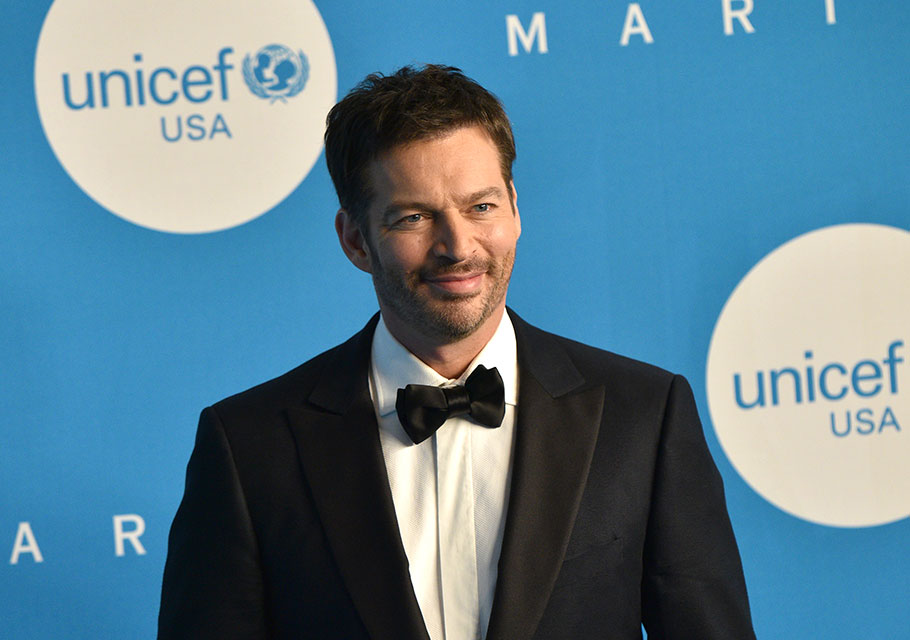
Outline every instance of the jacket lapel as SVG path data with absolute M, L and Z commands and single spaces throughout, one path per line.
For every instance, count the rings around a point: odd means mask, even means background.
M 518 343 L 519 375 L 519 395 L 511 492 L 492 612 L 487 636 L 488 640 L 511 640 L 531 638 L 542 616 L 561 566 L 586 481 L 602 416 L 605 388 L 587 386 L 583 377 L 553 337 L 532 327 L 510 312 Z
M 429 640 L 410 579 L 407 559 L 400 537 L 368 385 L 369 353 L 378 316 L 374 317 L 365 328 L 333 353 L 334 359 L 325 366 L 326 372 L 309 397 L 309 403 L 319 408 L 291 408 L 288 413 L 300 460 L 335 560 L 352 599 L 371 638 L 379 640 Z

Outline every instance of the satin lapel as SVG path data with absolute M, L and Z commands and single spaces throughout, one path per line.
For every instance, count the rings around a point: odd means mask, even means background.
M 562 348 L 552 337 L 531 327 L 511 313 L 519 348 L 519 393 L 511 491 L 494 601 L 487 640 L 515 640 L 531 638 L 542 616 L 561 566 L 585 484 L 602 416 L 604 390 L 602 386 L 587 387 L 583 378 Z
M 298 454 L 334 557 L 353 601 L 371 637 L 377 640 L 429 640 L 410 579 L 407 559 L 401 541 L 368 386 L 369 353 L 375 322 L 375 317 L 363 331 L 338 349 L 335 360 L 325 367 L 326 377 L 314 390 L 308 400 L 322 409 L 299 408 L 289 409 L 290 425 L 297 444 Z

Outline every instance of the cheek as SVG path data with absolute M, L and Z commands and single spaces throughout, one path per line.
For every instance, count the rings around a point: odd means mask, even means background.
M 390 268 L 400 271 L 411 271 L 421 266 L 426 262 L 427 252 L 417 238 L 403 238 L 399 237 L 392 241 L 388 241 L 379 247 L 379 258 L 382 265 L 386 268 Z
M 508 224 L 503 224 L 492 227 L 484 237 L 484 243 L 489 253 L 495 256 L 502 256 L 511 253 L 515 248 L 518 237 L 518 233 L 517 226 L 510 220 Z

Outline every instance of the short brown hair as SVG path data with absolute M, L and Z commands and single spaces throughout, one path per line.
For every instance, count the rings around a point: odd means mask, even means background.
M 502 176 L 507 186 L 512 181 L 512 166 L 516 153 L 511 127 L 500 100 L 454 66 L 426 65 L 419 68 L 405 66 L 387 77 L 379 73 L 370 74 L 331 109 L 326 119 L 325 146 L 326 162 L 342 208 L 362 227 L 372 194 L 367 179 L 367 167 L 380 155 L 398 145 L 443 135 L 464 126 L 482 126 L 498 149 Z

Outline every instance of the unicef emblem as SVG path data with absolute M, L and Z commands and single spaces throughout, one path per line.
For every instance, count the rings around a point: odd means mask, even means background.
M 309 66 L 307 58 L 301 50 L 296 53 L 286 46 L 278 44 L 271 44 L 261 48 L 252 58 L 248 53 L 243 60 L 243 77 L 251 92 L 260 98 L 269 99 L 273 103 L 277 100 L 285 101 L 301 92 L 309 78 Z
M 889 226 L 869 224 L 844 224 L 815 230 L 788 241 L 760 260 L 737 285 L 720 314 L 711 339 L 706 371 L 708 407 L 720 444 L 738 472 L 757 493 L 786 512 L 817 524 L 841 527 L 871 527 L 910 517 L 910 476 L 906 460 L 910 460 L 910 283 L 910 231 Z
M 230 20 L 199 21 L 199 2 L 171 2 L 163 12 L 159 0 L 128 0 L 129 11 L 111 12 L 111 0 L 62 0 L 50 3 L 35 52 L 34 93 L 44 133 L 63 169 L 88 196 L 113 214 L 142 227 L 170 233 L 209 233 L 242 225 L 272 209 L 290 195 L 310 171 L 322 151 L 325 115 L 337 99 L 337 70 L 330 36 L 313 0 L 294 0 L 291 12 L 287 0 L 218 0 L 219 15 L 230 15 Z M 269 158 L 269 170 L 258 175 L 250 188 L 249 158 Z M 173 44 L 159 34 L 179 32 L 188 25 L 195 25 L 192 37 Z M 305 53 L 277 43 L 305 45 Z M 73 24 L 80 24 L 80 38 L 73 38 Z M 110 33 L 127 33 L 129 38 L 111 38 Z

